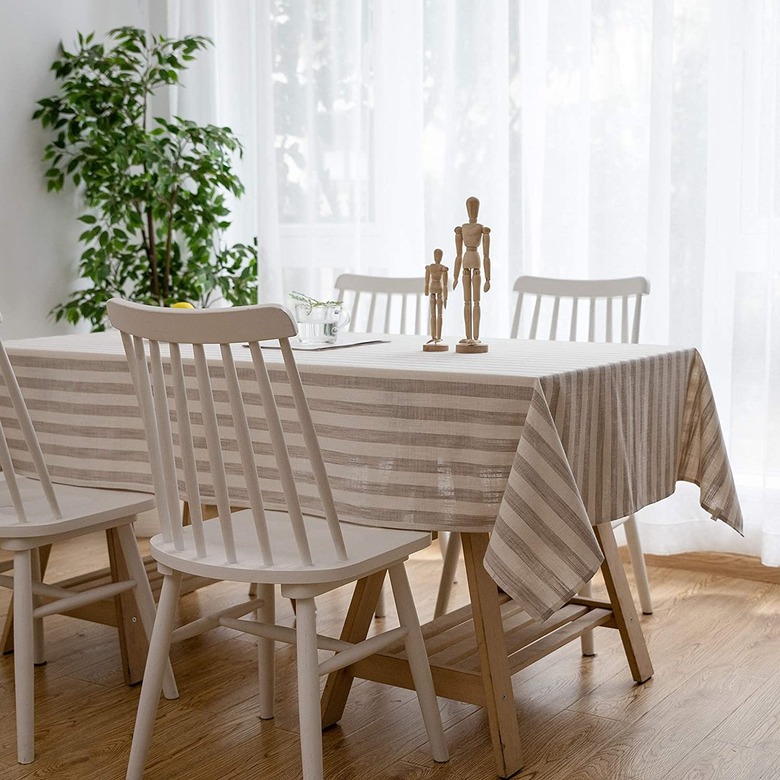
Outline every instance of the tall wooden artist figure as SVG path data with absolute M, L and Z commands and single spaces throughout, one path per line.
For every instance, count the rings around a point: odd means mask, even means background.
M 430 331 L 431 338 L 423 347 L 423 351 L 446 351 L 450 348 L 442 342 L 442 328 L 443 310 L 446 309 L 448 296 L 448 267 L 441 264 L 443 250 L 436 248 L 434 252 L 434 262 L 426 266 L 425 283 L 425 295 L 429 296 L 430 308 Z
M 459 275 L 462 270 L 464 301 L 464 313 L 466 337 L 456 345 L 456 353 L 479 353 L 488 351 L 488 345 L 480 342 L 479 335 L 481 312 L 480 308 L 481 292 L 489 292 L 491 271 L 489 252 L 490 244 L 490 229 L 478 223 L 479 201 L 476 197 L 469 197 L 466 202 L 466 207 L 469 218 L 469 222 L 455 228 L 456 258 L 453 279 L 453 290 L 457 287 Z M 481 242 L 484 255 L 482 261 L 479 252 Z M 482 267 L 484 267 L 484 287 L 481 283 Z M 463 254 L 464 243 L 466 250 Z

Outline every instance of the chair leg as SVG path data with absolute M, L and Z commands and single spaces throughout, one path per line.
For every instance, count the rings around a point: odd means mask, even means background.
M 319 690 L 319 667 L 317 651 L 316 624 L 316 606 L 313 598 L 297 599 L 296 627 L 297 635 L 297 670 L 300 732 L 303 780 L 322 780 L 323 772 Z
M 408 631 L 405 641 L 407 656 L 430 746 L 432 756 L 435 762 L 446 762 L 449 758 L 442 723 L 435 692 L 428 658 L 414 602 L 404 564 L 402 563 L 389 569 L 393 592 L 400 622 Z
M 635 577 L 637 590 L 641 607 L 643 614 L 653 614 L 653 606 L 646 566 L 635 515 L 631 514 L 624 524 L 624 527 L 629 555 Z
M 449 536 L 445 549 L 442 571 L 434 614 L 434 618 L 439 617 L 447 612 L 449 602 L 453 583 L 462 547 L 460 534 L 456 532 L 450 532 Z
M 46 662 L 45 654 L 44 631 L 43 618 L 33 618 L 34 665 L 44 665 Z M 42 568 L 41 563 L 40 550 L 36 547 L 31 553 L 32 581 L 36 583 L 41 583 L 42 579 Z M 38 599 L 33 595 L 33 608 L 38 607 Z
M 156 609 L 146 570 L 138 548 L 132 525 L 126 524 L 115 528 L 128 574 L 136 583 L 136 600 L 142 624 L 147 640 L 151 640 L 155 621 Z M 179 695 L 171 665 L 167 660 L 163 685 L 163 694 L 168 700 L 177 699 Z
M 14 662 L 17 747 L 18 763 L 29 764 L 34 760 L 34 643 L 32 580 L 33 574 L 32 556 L 35 551 L 23 550 L 14 552 Z
M 13 595 L 11 595 L 11 599 L 0 639 L 0 653 L 5 654 L 13 653 Z M 39 564 L 42 578 L 45 573 L 50 555 L 52 545 L 48 544 L 38 548 Z
M 380 591 L 375 610 L 374 614 L 376 618 L 382 618 L 386 617 L 387 613 L 386 590 L 386 584 L 384 584 Z
M 142 780 L 144 766 L 149 748 L 165 672 L 169 662 L 169 653 L 182 576 L 180 572 L 166 571 L 164 575 L 163 584 L 150 644 L 138 708 L 126 778 L 130 780 Z
M 259 693 L 259 714 L 261 719 L 272 719 L 274 715 L 275 681 L 275 640 L 259 637 L 257 641 L 258 655 Z M 262 606 L 256 611 L 255 616 L 259 622 L 270 624 L 275 623 L 275 588 L 273 584 L 266 583 L 254 585 L 255 595 L 259 594 L 263 601 Z
M 585 631 L 581 636 L 581 651 L 583 656 L 592 656 L 596 655 L 593 636 L 593 630 Z M 579 592 L 579 595 L 586 598 L 590 598 L 592 595 L 592 582 L 589 581 Z

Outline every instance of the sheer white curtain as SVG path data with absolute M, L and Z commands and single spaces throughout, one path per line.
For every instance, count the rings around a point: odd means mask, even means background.
M 766 563 L 780 566 L 780 265 L 778 261 L 778 96 L 780 3 L 770 0 L 554 0 L 473 2 L 441 0 L 168 0 L 169 34 L 204 33 L 215 39 L 214 52 L 200 61 L 176 99 L 177 110 L 234 127 L 247 148 L 241 169 L 249 192 L 234 212 L 237 228 L 256 230 L 262 251 L 261 299 L 279 301 L 290 288 L 325 297 L 341 270 L 417 276 L 439 246 L 452 265 L 454 226 L 466 221 L 465 198 L 474 194 L 481 199 L 480 220 L 491 227 L 494 284 L 485 301 L 484 334 L 506 334 L 512 306 L 511 281 L 522 272 L 575 278 L 646 274 L 652 285 L 641 336 L 644 341 L 698 346 L 710 371 L 748 525 L 745 540 L 703 516 L 689 490 L 640 514 L 647 551 L 672 552 L 688 549 L 729 549 L 761 556 Z M 461 330 L 455 306 L 444 322 L 451 334 Z

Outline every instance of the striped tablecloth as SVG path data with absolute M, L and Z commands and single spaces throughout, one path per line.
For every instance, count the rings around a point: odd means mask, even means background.
M 742 519 L 708 379 L 698 352 L 664 347 L 492 340 L 488 354 L 422 353 L 419 337 L 393 337 L 391 342 L 324 351 L 296 353 L 342 520 L 382 526 L 413 526 L 432 530 L 493 531 L 484 565 L 496 581 L 531 614 L 543 619 L 561 605 L 595 573 L 602 558 L 590 524 L 614 520 L 673 493 L 677 479 L 700 485 L 702 507 L 740 531 Z M 113 332 L 6 342 L 55 481 L 143 490 L 152 490 L 142 425 L 118 335 Z M 290 425 L 291 453 L 305 507 L 318 511 L 312 480 L 296 430 Z M 251 425 L 257 440 L 264 497 L 273 505 L 283 501 L 269 464 L 264 461 L 264 427 L 259 413 Z M 7 419 L 9 400 L 2 394 L 0 410 L 13 450 L 19 441 Z M 278 350 L 265 350 L 274 378 L 273 363 L 281 360 Z M 236 358 L 249 366 L 247 350 L 235 347 Z M 280 390 L 281 413 L 290 406 Z M 21 470 L 30 468 L 19 454 Z

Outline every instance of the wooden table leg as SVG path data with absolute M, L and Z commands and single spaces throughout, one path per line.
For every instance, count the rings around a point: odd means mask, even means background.
M 605 557 L 601 568 L 613 612 L 615 625 L 619 631 L 633 679 L 638 683 L 646 682 L 653 674 L 652 664 L 631 593 L 626 577 L 624 567 L 619 553 L 611 523 L 606 522 L 594 526 L 594 531 Z
M 125 682 L 129 685 L 142 681 L 148 648 L 148 644 L 141 620 L 137 602 L 135 588 L 119 594 L 114 599 L 122 665 Z M 111 577 L 112 581 L 118 581 L 132 579 L 126 567 L 116 527 L 106 531 Z
M 517 605 L 512 603 L 485 571 L 483 561 L 489 540 L 488 533 L 461 533 L 471 603 L 422 626 L 438 695 L 486 707 L 497 773 L 500 777 L 510 777 L 522 769 L 521 741 L 511 675 L 598 626 L 618 628 L 634 680 L 642 683 L 652 675 L 652 666 L 610 524 L 606 523 L 594 529 L 605 556 L 603 570 L 609 595 L 609 602 L 576 596 L 542 624 L 534 621 Z M 410 689 L 414 688 L 400 641 L 379 654 L 355 663 L 336 678 L 335 673 L 329 677 L 322 702 L 322 723 L 327 726 L 334 723 L 341 717 L 353 676 Z M 342 636 L 343 640 L 362 640 L 367 634 L 380 583 L 363 580 L 357 586 Z M 449 641 L 461 645 L 472 631 L 475 641 L 471 648 L 448 656 Z M 507 640 L 505 626 L 514 626 Z
M 488 533 L 462 533 L 461 537 L 470 595 L 474 626 L 479 656 L 492 744 L 496 761 L 497 772 L 501 778 L 508 778 L 522 768 L 519 728 L 508 660 L 508 655 L 500 609 L 497 586 L 487 573 L 482 564 L 489 539 Z
M 340 637 L 343 641 L 354 642 L 362 641 L 366 637 L 373 618 L 385 575 L 385 570 L 362 579 L 357 582 Z M 323 728 L 333 725 L 341 718 L 352 685 L 353 677 L 346 668 L 328 675 L 321 701 L 321 718 Z

